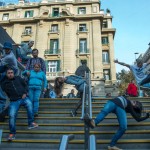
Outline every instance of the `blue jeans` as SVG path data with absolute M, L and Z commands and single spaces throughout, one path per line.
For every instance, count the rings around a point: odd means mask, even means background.
M 143 85 L 144 86 L 144 85 L 147 85 L 149 83 L 149 85 L 150 85 L 150 74 L 144 79 L 140 82 L 140 85 Z M 150 87 L 150 86 L 149 86 Z
M 33 111 L 34 115 L 36 113 L 38 113 L 39 105 L 39 100 L 41 93 L 41 89 L 39 88 L 29 87 L 29 97 L 32 102 L 33 106 Z
M 32 108 L 32 104 L 29 98 L 27 97 L 24 99 L 20 99 L 16 101 L 12 102 L 10 102 L 9 109 L 9 122 L 10 134 L 16 134 L 16 119 L 18 112 L 18 111 L 20 107 L 20 106 L 24 106 L 25 107 L 27 111 L 28 121 L 28 125 L 31 125 L 34 120 Z
M 125 110 L 118 106 L 114 103 L 110 101 L 108 101 L 105 105 L 104 107 L 98 115 L 95 120 L 95 123 L 96 125 L 102 121 L 108 114 L 112 112 L 116 114 L 119 124 L 119 128 L 115 135 L 113 136 L 111 141 L 110 146 L 115 146 L 117 142 L 125 132 L 127 128 L 127 121 L 126 114 Z

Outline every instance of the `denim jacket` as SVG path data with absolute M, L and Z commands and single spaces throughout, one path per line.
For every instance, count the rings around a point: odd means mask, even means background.
M 65 82 L 65 83 L 75 85 L 76 89 L 80 92 L 83 92 L 84 88 L 84 83 L 86 83 L 86 80 L 82 77 L 74 75 L 69 75 L 71 76 L 67 76 Z

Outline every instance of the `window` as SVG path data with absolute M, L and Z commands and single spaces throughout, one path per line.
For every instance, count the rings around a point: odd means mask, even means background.
M 78 14 L 86 14 L 86 7 L 79 7 L 78 10 Z
M 9 18 L 9 13 L 5 13 L 7 14 L 3 14 L 3 16 L 2 20 L 8 20 Z
M 25 18 L 29 18 L 34 16 L 33 15 L 34 11 L 32 10 L 30 11 L 25 11 Z
M 32 33 L 32 28 L 30 27 L 25 27 L 25 34 L 28 35 Z
M 104 21 L 102 26 L 103 28 L 107 28 L 108 26 L 107 21 Z
M 102 44 L 108 44 L 109 43 L 108 38 L 109 37 L 102 37 Z
M 60 71 L 60 61 L 59 60 L 55 60 L 53 61 L 48 61 L 48 72 L 56 72 Z
M 58 39 L 51 39 L 50 42 L 50 53 L 53 54 L 57 54 L 58 52 L 59 43 Z
M 80 39 L 79 44 L 79 52 L 82 53 L 87 53 L 87 39 Z
M 59 17 L 59 8 L 53 8 L 52 16 L 55 17 Z
M 102 54 L 102 62 L 105 63 L 109 63 L 109 52 L 107 51 L 103 51 Z
M 54 24 L 52 25 L 51 26 L 51 32 L 58 32 L 58 24 Z
M 87 31 L 86 26 L 86 24 L 79 24 L 79 31 Z
M 103 71 L 104 77 L 106 81 L 109 80 L 110 80 L 110 69 L 104 69 Z

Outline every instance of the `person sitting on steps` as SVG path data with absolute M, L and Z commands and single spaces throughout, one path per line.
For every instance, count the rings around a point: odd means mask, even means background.
M 85 122 L 89 127 L 93 128 L 97 126 L 100 122 L 104 120 L 106 116 L 110 113 L 114 113 L 117 117 L 119 124 L 119 128 L 117 132 L 112 138 L 110 145 L 108 146 L 108 150 L 121 150 L 121 149 L 115 146 L 118 140 L 120 139 L 127 129 L 127 118 L 126 113 L 130 113 L 135 120 L 139 122 L 144 120 L 148 118 L 149 118 L 149 113 L 145 112 L 145 114 L 146 115 L 142 116 L 142 112 L 144 109 L 142 103 L 138 101 L 131 101 L 127 99 L 126 95 L 122 96 L 120 96 L 108 101 L 107 102 L 104 107 L 94 120 L 90 120 L 88 114 L 85 118 Z

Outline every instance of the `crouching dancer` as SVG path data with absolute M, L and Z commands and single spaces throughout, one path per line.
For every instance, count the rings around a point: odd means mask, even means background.
M 85 82 L 86 84 L 86 80 L 83 78 L 79 76 L 73 75 L 69 75 L 71 76 L 63 77 L 57 77 L 55 80 L 54 86 L 55 92 L 57 95 L 60 95 L 61 92 L 63 87 L 64 83 L 68 84 L 75 85 L 76 88 L 80 94 L 80 98 L 81 98 L 74 109 L 71 111 L 71 114 L 73 117 L 77 115 L 77 111 L 80 107 L 82 104 L 82 98 L 84 87 Z
M 131 114 L 134 119 L 139 122 L 144 120 L 148 118 L 149 118 L 149 113 L 145 113 L 145 116 L 142 117 L 142 113 L 143 107 L 141 102 L 137 101 L 132 101 L 128 100 L 125 96 L 122 96 L 118 97 L 108 101 L 105 105 L 104 107 L 94 120 L 88 121 L 89 118 L 85 118 L 85 123 L 91 127 L 92 128 L 93 128 L 99 124 L 110 112 L 111 114 L 111 112 L 116 114 L 119 124 L 119 128 L 117 132 L 112 138 L 110 145 L 108 146 L 108 150 L 121 150 L 121 149 L 115 146 L 117 142 L 125 132 L 127 128 L 127 121 L 126 112 Z
M 28 129 L 30 129 L 38 127 L 39 126 L 35 123 L 34 122 L 33 112 L 32 108 L 32 104 L 31 100 L 27 97 L 27 86 L 25 82 L 22 78 L 18 76 L 14 76 L 14 72 L 13 69 L 8 69 L 6 72 L 6 79 L 3 81 L 1 86 L 4 92 L 6 93 L 10 100 L 9 111 L 9 123 L 10 133 L 8 139 L 8 141 L 11 141 L 15 139 L 16 129 L 16 119 L 20 106 L 25 106 L 26 110 L 27 108 L 28 122 Z

